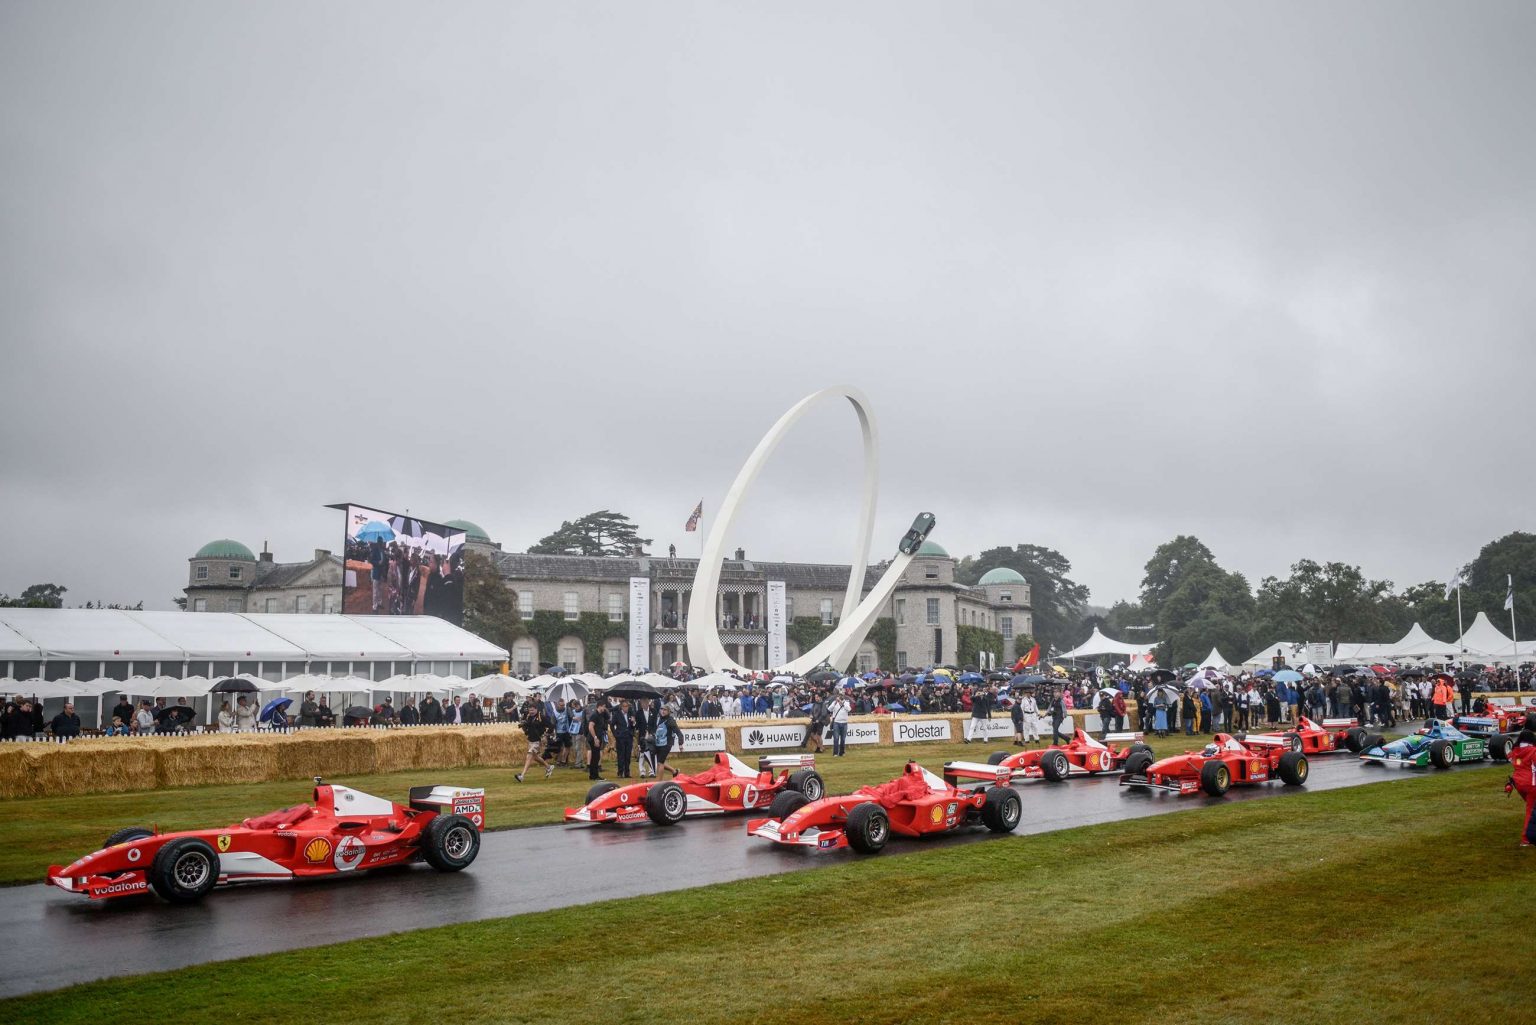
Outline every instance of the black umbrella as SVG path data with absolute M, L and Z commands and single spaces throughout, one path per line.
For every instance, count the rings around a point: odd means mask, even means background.
M 349 718 L 360 719 L 366 720 L 374 714 L 374 709 L 367 706 L 350 706 L 345 711 L 344 715 Z
M 1348 665 L 1340 664 L 1332 667 L 1329 671 L 1330 675 L 1340 677 L 1350 675 L 1356 671 L 1356 667 Z
M 1469 680 L 1477 680 L 1481 674 L 1476 670 L 1468 668 L 1459 671 L 1456 675 L 1458 679 Z
M 247 694 L 256 693 L 259 688 L 249 680 L 241 678 L 229 678 L 221 681 L 210 689 L 210 693 L 242 693 Z
M 989 673 L 985 676 L 988 681 L 1007 682 L 1013 677 L 1011 673 L 1000 671 L 994 671 Z
M 1403 678 L 1423 678 L 1426 674 L 1422 669 L 1412 668 L 1400 670 L 1399 676 Z
M 637 700 L 659 698 L 665 697 L 663 693 L 652 685 L 639 680 L 627 680 L 605 689 L 601 692 L 611 697 L 628 698 Z
M 814 671 L 806 675 L 805 680 L 812 682 L 826 682 L 838 680 L 842 678 L 842 674 L 829 668 L 822 668 Z
M 178 705 L 168 707 L 165 711 L 165 715 L 175 719 L 184 724 L 191 721 L 195 716 L 195 710 L 189 706 Z
M 1177 674 L 1171 670 L 1167 669 L 1156 669 L 1148 672 L 1148 678 L 1155 684 L 1163 684 L 1178 680 Z

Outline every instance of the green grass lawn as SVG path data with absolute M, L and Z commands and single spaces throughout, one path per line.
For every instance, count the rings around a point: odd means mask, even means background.
M 150 791 L 50 798 L 24 798 L 0 802 L 0 834 L 8 839 L 0 848 L 0 885 L 41 881 L 49 863 L 66 864 L 98 847 L 108 835 L 127 825 L 158 826 L 165 830 L 212 828 L 310 799 L 310 784 L 298 780 L 234 785 L 187 787 Z M 423 770 L 334 778 L 338 782 L 388 799 L 403 800 L 410 785 L 439 782 L 487 789 L 488 827 L 496 830 L 561 822 L 564 808 L 582 804 L 590 784 L 585 769 L 559 769 L 549 781 L 536 763 L 523 784 L 515 782 L 512 769 L 494 768 Z M 817 761 L 830 792 L 845 792 L 895 777 L 909 757 L 937 770 L 945 760 L 985 760 L 990 750 L 1016 750 L 1011 743 L 966 744 L 950 743 L 850 747 L 848 756 L 838 760 L 827 753 Z M 1149 741 L 1159 754 L 1173 754 L 1206 742 L 1201 738 L 1153 738 Z M 704 770 L 712 760 L 713 754 L 683 755 L 671 759 L 684 772 Z M 743 755 L 743 761 L 755 766 L 756 755 Z M 615 765 L 611 757 L 604 764 L 610 775 Z
M 1185 813 L 892 856 L 845 860 L 820 870 L 398 935 L 86 986 L 0 1003 L 0 1019 L 38 1023 L 141 1021 L 180 1023 L 524 1022 L 743 1023 L 968 1023 L 1112 1021 L 1121 1025 L 1448 1021 L 1507 1025 L 1531 1016 L 1524 971 L 1536 955 L 1528 908 L 1536 851 L 1517 848 L 1517 803 L 1500 792 L 1501 773 L 1493 769 L 1400 779 L 1386 784 L 1201 808 Z

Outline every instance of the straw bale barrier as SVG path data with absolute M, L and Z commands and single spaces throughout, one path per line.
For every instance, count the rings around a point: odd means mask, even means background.
M 83 738 L 67 743 L 23 743 L 0 745 L 0 798 L 79 795 L 176 787 L 309 778 L 316 775 L 341 777 L 406 770 L 520 765 L 528 742 L 516 725 L 490 724 L 464 727 L 444 726 L 384 730 L 367 728 L 303 730 L 285 734 L 249 733 L 133 738 Z

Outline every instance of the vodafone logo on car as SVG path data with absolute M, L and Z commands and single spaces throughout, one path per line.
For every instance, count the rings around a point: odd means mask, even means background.
M 102 896 L 146 891 L 148 887 L 147 881 L 142 880 L 119 882 L 97 889 L 95 893 Z
M 337 843 L 333 859 L 333 865 L 339 871 L 350 871 L 356 868 L 362 861 L 365 854 L 365 845 L 357 836 L 346 836 Z

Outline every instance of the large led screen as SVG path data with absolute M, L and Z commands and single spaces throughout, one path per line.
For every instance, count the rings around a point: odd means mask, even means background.
M 443 525 L 400 514 L 349 505 L 345 507 L 346 523 L 344 546 L 343 612 L 362 615 L 431 615 L 461 626 L 463 615 L 463 532 Z

